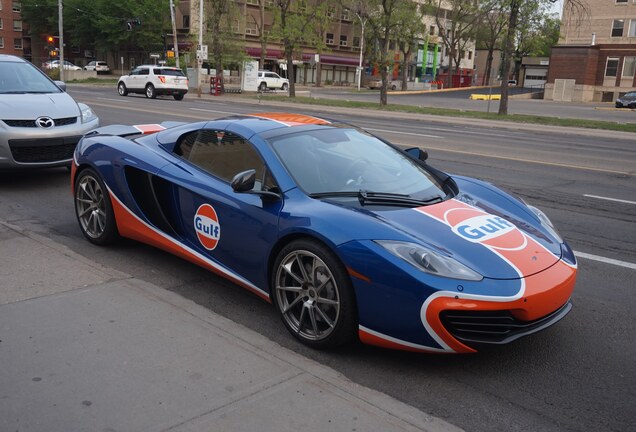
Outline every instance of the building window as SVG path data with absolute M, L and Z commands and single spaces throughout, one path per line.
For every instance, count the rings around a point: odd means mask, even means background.
M 469 50 L 468 53 L 468 60 L 472 60 L 473 56 L 473 54 L 472 50 Z
M 4 48 L 4 38 L 2 37 L 0 37 L 0 48 Z
M 636 68 L 636 57 L 625 57 L 623 62 L 623 66 L 622 77 L 624 77 L 633 78 L 635 74 Z
M 436 27 L 433 25 L 431 25 L 429 34 L 432 36 L 435 35 Z
M 616 77 L 617 75 L 617 71 L 619 62 L 619 58 L 608 58 L 607 61 L 605 73 L 605 77 Z
M 3 28 L 3 21 L 1 17 L 0 19 L 0 30 L 4 29 Z
M 636 37 L 636 19 L 631 19 L 630 21 L 630 25 L 628 35 L 630 37 Z
M 343 8 L 341 15 L 341 20 L 348 21 L 350 21 L 350 13 L 349 9 L 345 8 Z
M 15 1 L 13 3 L 13 12 L 20 13 L 21 11 L 21 2 Z
M 616 0 L 614 1 L 618 4 L 624 4 L 628 3 L 628 0 Z
M 340 46 L 346 47 L 348 43 L 348 39 L 346 35 L 341 35 L 340 38 Z
M 258 29 L 255 27 L 246 27 L 245 30 L 245 34 L 247 35 L 258 36 Z
M 20 20 L 14 20 L 13 23 L 13 30 L 16 31 L 22 31 L 22 21 Z
M 14 49 L 18 50 L 22 50 L 23 48 L 22 38 L 15 38 L 14 41 Z
M 189 29 L 190 27 L 190 15 L 183 15 L 182 24 L 183 22 L 183 28 L 185 29 Z
M 332 33 L 326 33 L 326 44 L 331 45 L 335 44 L 334 43 L 334 34 Z
M 248 4 L 255 5 L 259 5 L 259 0 L 246 0 L 247 5 Z
M 327 17 L 332 18 L 336 17 L 335 16 L 335 8 L 332 7 L 327 10 Z
M 611 37 L 621 37 L 623 36 L 624 24 L 624 19 L 617 19 L 613 21 L 612 29 L 611 33 Z
M 360 37 L 354 36 L 353 39 L 353 47 L 360 47 Z

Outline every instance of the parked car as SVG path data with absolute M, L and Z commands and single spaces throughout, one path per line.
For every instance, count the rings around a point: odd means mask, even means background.
M 77 224 L 87 240 L 99 246 L 115 242 L 121 235 L 155 246 L 211 270 L 273 304 L 280 319 L 294 337 L 313 348 L 328 348 L 358 339 L 367 344 L 412 351 L 444 353 L 467 353 L 512 342 L 555 324 L 569 313 L 577 271 L 575 254 L 542 211 L 481 180 L 445 173 L 431 166 L 425 151 L 419 148 L 404 150 L 351 125 L 301 114 L 263 113 L 186 123 L 169 122 L 159 125 L 109 125 L 85 136 L 77 146 L 71 176 Z
M 90 61 L 84 68 L 84 70 L 90 71 L 95 70 L 98 74 L 102 73 L 106 74 L 110 72 L 110 69 L 108 65 L 105 61 Z
M 0 169 L 10 169 L 38 167 L 69 166 L 76 145 L 82 135 L 99 126 L 99 120 L 90 107 L 82 103 L 78 103 L 64 91 L 66 85 L 60 81 L 53 81 L 32 64 L 18 57 L 7 55 L 0 55 Z
M 60 64 L 59 60 L 52 60 L 44 63 L 43 66 L 44 69 L 58 69 Z M 82 68 L 73 64 L 71 62 L 64 60 L 64 70 L 82 70 Z
M 616 108 L 625 108 L 636 109 L 636 89 L 628 92 L 624 95 L 616 99 L 615 104 Z
M 260 91 L 264 91 L 268 89 L 276 89 L 287 90 L 289 87 L 289 80 L 281 77 L 276 73 L 270 71 L 260 70 L 258 73 L 258 88 Z
M 126 96 L 130 93 L 136 93 L 145 94 L 147 98 L 156 98 L 157 95 L 172 95 L 175 100 L 182 100 L 188 91 L 188 79 L 180 68 L 173 67 L 150 65 L 143 65 L 135 68 L 128 74 L 120 77 L 117 85 L 118 93 L 122 96 Z
M 387 85 L 387 89 L 390 90 L 394 91 L 402 88 L 402 81 L 400 80 L 390 80 Z M 380 89 L 382 86 L 382 80 L 380 79 L 372 79 L 367 82 L 367 87 L 370 89 Z

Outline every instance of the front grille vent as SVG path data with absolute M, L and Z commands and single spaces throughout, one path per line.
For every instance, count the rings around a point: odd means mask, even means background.
M 6 124 L 11 127 L 34 128 L 38 127 L 37 126 L 34 118 L 33 120 L 1 120 Z M 54 119 L 55 127 L 64 126 L 77 123 L 77 117 L 69 117 L 65 118 Z
M 569 301 L 555 311 L 548 315 L 533 321 L 523 321 L 516 318 L 508 311 L 441 311 L 440 316 L 443 325 L 454 337 L 463 342 L 481 344 L 500 344 L 507 343 L 520 337 L 542 330 L 559 320 L 567 314 L 572 306 Z

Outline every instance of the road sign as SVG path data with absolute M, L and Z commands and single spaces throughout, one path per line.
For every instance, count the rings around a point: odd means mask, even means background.
M 149 56 L 150 58 L 159 59 L 161 57 L 160 54 L 150 54 Z

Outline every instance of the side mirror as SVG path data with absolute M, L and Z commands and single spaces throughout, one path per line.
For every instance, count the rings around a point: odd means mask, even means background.
M 57 80 L 53 82 L 65 93 L 67 88 L 65 82 Z
M 414 148 L 409 148 L 404 151 L 413 157 L 421 161 L 425 161 L 428 159 L 428 155 L 427 151 L 418 147 L 412 147 Z
M 256 171 L 253 169 L 236 174 L 231 181 L 231 186 L 234 191 L 235 192 L 239 193 L 251 191 L 254 188 L 256 176 Z

